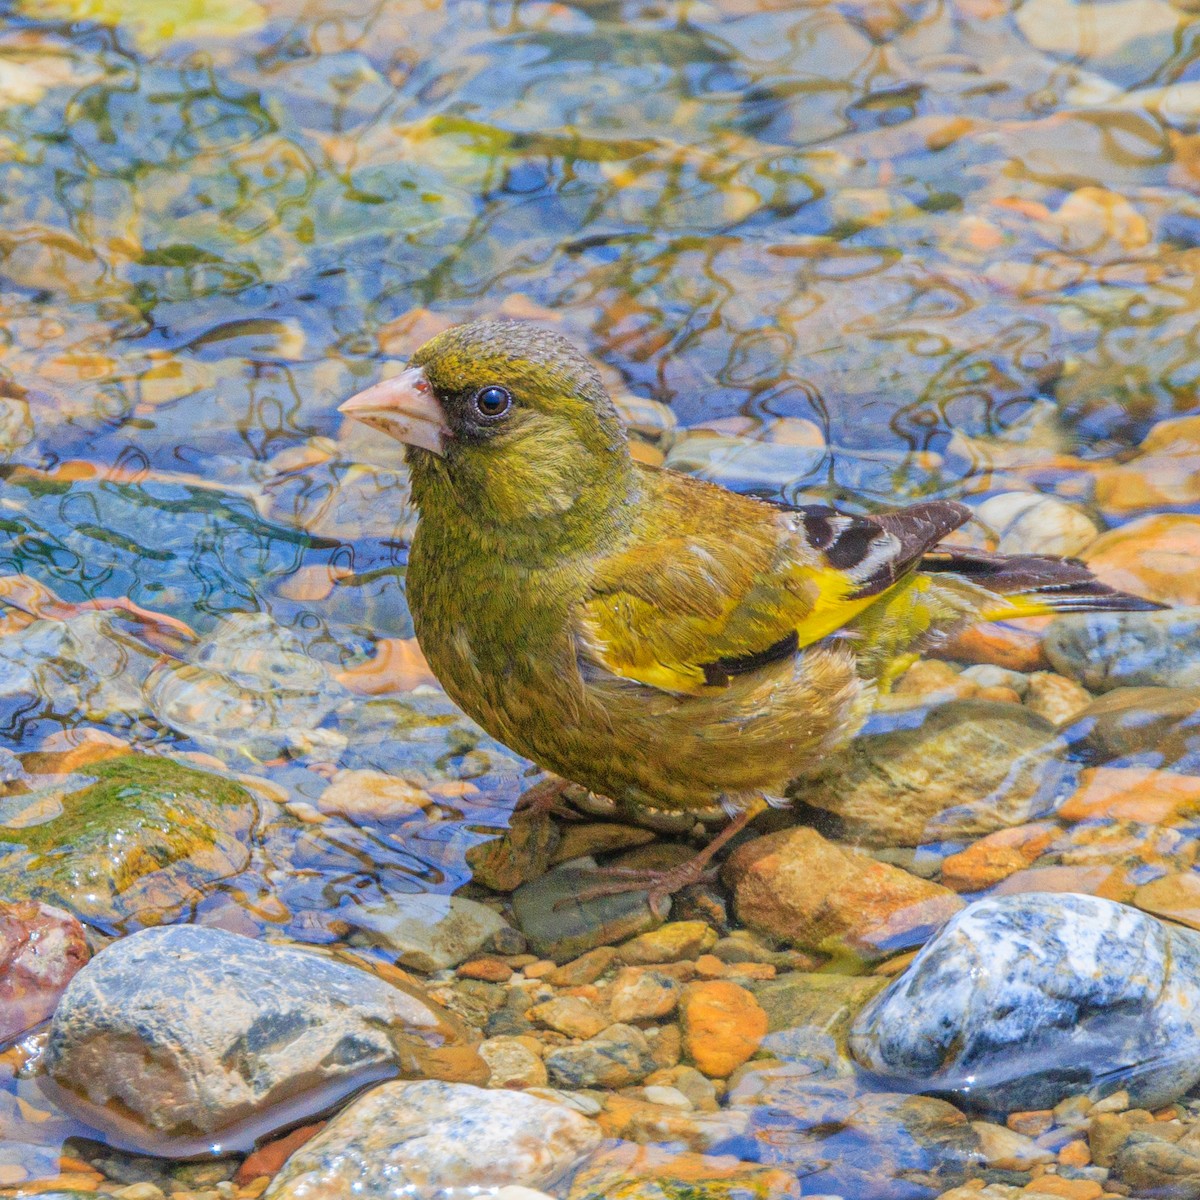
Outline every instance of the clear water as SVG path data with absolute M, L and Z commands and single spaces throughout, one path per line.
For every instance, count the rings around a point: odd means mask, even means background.
M 1163 0 L 1122 0 L 1076 7 L 1061 0 L 913 0 L 507 3 L 407 0 L 28 0 L 0 8 L 0 571 L 10 608 L 0 685 L 44 652 L 17 642 L 22 613 L 55 602 L 75 621 L 89 601 L 124 597 L 205 637 L 118 615 L 78 645 L 28 689 L 0 689 L 0 743 L 25 752 L 64 728 L 98 726 L 136 745 L 204 753 L 274 785 L 277 801 L 312 802 L 337 766 L 412 773 L 443 786 L 434 812 L 378 829 L 280 819 L 263 830 L 248 867 L 198 906 L 197 917 L 321 942 L 345 900 L 389 890 L 451 890 L 469 878 L 463 852 L 502 824 L 527 766 L 462 722 L 434 685 L 402 674 L 398 690 L 367 696 L 335 678 L 412 631 L 402 598 L 410 512 L 398 448 L 339 419 L 336 404 L 446 323 L 493 312 L 552 320 L 603 361 L 616 394 L 661 402 L 684 430 L 709 422 L 741 441 L 678 437 L 668 462 L 765 495 L 868 507 L 1037 482 L 1068 497 L 1087 496 L 1096 469 L 1124 459 L 1158 420 L 1199 412 L 1196 304 L 1200 295 L 1200 18 Z M 147 685 L 141 696 L 83 677 L 89 660 L 112 653 Z M 825 446 L 789 444 L 785 417 L 814 422 Z M 1147 510 L 1104 513 L 1113 525 Z

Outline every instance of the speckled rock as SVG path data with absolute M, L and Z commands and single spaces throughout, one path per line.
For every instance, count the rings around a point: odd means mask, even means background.
M 486 905 L 461 897 L 422 893 L 393 893 L 383 899 L 358 906 L 341 908 L 338 913 L 357 932 L 353 940 L 381 947 L 396 955 L 398 964 L 420 971 L 431 972 L 459 965 L 478 952 L 499 932 L 508 927 L 503 918 Z
M 1082 614 L 1057 618 L 1046 632 L 1045 645 L 1047 656 L 1058 671 L 1078 681 L 1090 690 L 1106 692 L 1119 687 L 1159 686 L 1188 688 L 1200 686 L 1200 606 L 1155 612 Z
M 1036 893 L 984 899 L 963 910 L 917 957 L 909 968 L 859 1014 L 849 1042 L 857 1060 L 874 1071 L 946 1093 L 976 1094 L 982 1103 L 1003 1111 L 1049 1108 L 1068 1096 L 1083 1094 L 1095 1099 L 1125 1087 L 1134 1106 L 1156 1108 L 1180 1096 L 1200 1078 L 1200 937 L 1108 900 L 1081 895 Z
M 540 1053 L 534 1048 L 539 1045 L 532 1037 L 498 1036 L 484 1040 L 479 1047 L 479 1053 L 490 1069 L 489 1088 L 524 1088 L 545 1086 L 548 1082 L 548 1075 Z
M 1058 760 L 1059 749 L 1050 723 L 1017 704 L 962 699 L 922 710 L 877 715 L 864 735 L 834 759 L 829 773 L 796 791 L 800 801 L 835 814 L 848 839 L 873 846 L 916 846 L 929 841 L 979 835 L 1040 816 L 1052 807 L 1054 796 L 1069 785 L 1073 767 Z
M 558 867 L 536 880 L 517 889 L 512 900 L 515 921 L 536 953 L 562 964 L 600 946 L 613 943 L 657 927 L 662 921 L 649 909 L 646 892 L 633 892 L 581 901 L 578 894 L 598 882 L 594 873 L 575 865 Z
M 592 1087 L 617 1088 L 639 1082 L 658 1067 L 649 1041 L 644 1033 L 636 1027 L 618 1023 L 610 1026 L 599 1034 L 585 1041 L 559 1047 L 549 1052 L 545 1060 L 552 1083 L 562 1088 L 583 1088 Z
M 76 975 L 60 1002 L 51 1026 L 44 1064 L 61 1103 L 130 1148 L 177 1155 L 200 1153 L 217 1140 L 230 1150 L 248 1147 L 257 1137 L 321 1109 L 371 1080 L 400 1075 L 486 1079 L 487 1073 L 462 1024 L 416 990 L 406 991 L 362 970 L 309 951 L 260 942 L 218 930 L 194 926 L 174 926 L 143 931 L 111 944 Z
M 374 1200 L 432 1200 L 447 1193 L 442 1189 L 495 1188 L 510 1186 L 549 1187 L 596 1149 L 602 1137 L 593 1122 L 564 1106 L 522 1093 L 484 1090 L 468 1085 L 423 1081 L 383 1084 L 354 1103 L 290 1158 L 265 1194 L 265 1200 L 341 1200 L 350 1195 L 370 1196 Z
M 678 980 L 662 972 L 634 967 L 626 967 L 619 972 L 614 980 L 609 1008 L 614 1020 L 625 1023 L 642 1020 L 655 1020 L 669 1015 L 679 1002 L 681 986 Z
M 84 776 L 66 778 L 65 786 L 41 793 L 0 798 L 0 896 L 43 899 L 110 933 L 172 919 L 218 884 L 246 868 L 250 860 L 249 835 L 260 817 L 261 804 L 237 783 L 223 776 L 187 767 L 171 759 L 142 755 L 128 755 L 89 765 Z
M 72 915 L 49 905 L 33 901 L 9 903 L 0 900 L 0 1044 L 5 1043 L 43 1020 L 51 1014 L 70 980 L 88 960 L 89 951 L 83 927 Z

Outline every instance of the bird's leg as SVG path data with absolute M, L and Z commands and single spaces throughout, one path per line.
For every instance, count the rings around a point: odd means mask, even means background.
M 766 802 L 759 800 L 735 813 L 728 825 L 694 856 L 681 864 L 666 870 L 610 868 L 597 868 L 595 875 L 610 877 L 610 881 L 582 891 L 575 899 L 584 901 L 604 896 L 645 890 L 651 911 L 664 918 L 663 901 L 683 888 L 713 879 L 716 868 L 711 865 L 714 856 L 764 810 Z
M 527 790 L 519 797 L 514 809 L 514 814 L 519 813 L 526 817 L 543 816 L 556 816 L 570 820 L 580 820 L 580 814 L 568 808 L 561 802 L 563 793 L 571 786 L 569 781 L 557 776 L 552 775 L 539 781 Z

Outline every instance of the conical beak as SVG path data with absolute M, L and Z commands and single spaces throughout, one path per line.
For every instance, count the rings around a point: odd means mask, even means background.
M 410 367 L 391 379 L 385 380 L 353 396 L 340 405 L 339 412 L 386 433 L 400 441 L 442 455 L 450 430 L 443 411 L 422 368 Z

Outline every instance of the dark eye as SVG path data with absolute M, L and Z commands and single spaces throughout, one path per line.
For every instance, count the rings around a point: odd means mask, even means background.
M 512 406 L 513 400 L 511 393 L 503 387 L 496 385 L 489 385 L 479 390 L 475 395 L 474 404 L 478 412 L 483 416 L 489 418 L 496 418 L 505 415 Z

